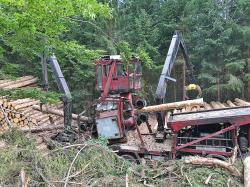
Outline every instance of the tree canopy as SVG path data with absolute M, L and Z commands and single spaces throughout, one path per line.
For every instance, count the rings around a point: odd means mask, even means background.
M 145 61 L 144 74 L 144 80 L 145 96 L 152 99 L 168 49 L 172 36 L 175 30 L 181 31 L 183 35 L 190 54 L 190 58 L 195 67 L 195 76 L 203 91 L 203 95 L 206 100 L 219 100 L 223 101 L 237 97 L 250 98 L 250 46 L 249 42 L 250 36 L 250 2 L 246 0 L 155 0 L 72 0 L 41 0 L 37 1 L 29 0 L 0 0 L 0 78 L 19 76 L 23 74 L 33 74 L 38 77 L 41 73 L 40 60 L 41 55 L 55 53 L 58 57 L 66 78 L 72 91 L 75 101 L 75 108 L 83 108 L 87 101 L 93 100 L 96 96 L 94 86 L 94 75 L 93 59 L 104 54 L 121 54 L 125 56 L 129 54 L 135 54 Z

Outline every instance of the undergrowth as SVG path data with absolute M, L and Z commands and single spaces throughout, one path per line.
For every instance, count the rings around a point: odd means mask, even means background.
M 93 140 L 85 142 L 81 144 L 64 146 L 60 145 L 48 152 L 42 152 L 37 149 L 34 143 L 34 140 L 26 138 L 24 134 L 17 130 L 13 130 L 1 135 L 0 140 L 6 142 L 8 146 L 4 150 L 0 150 L 0 186 L 18 186 L 20 171 L 23 169 L 29 178 L 29 186 L 63 186 L 67 183 L 67 186 L 126 186 L 126 182 L 130 186 L 167 186 L 171 187 L 184 186 L 191 186 L 195 187 L 204 186 L 227 186 L 228 183 L 231 186 L 243 186 L 239 178 L 234 178 L 226 171 L 218 168 L 193 166 L 189 164 L 184 164 L 182 160 L 158 163 L 157 168 L 153 168 L 146 165 L 139 165 L 133 164 L 125 160 L 114 153 L 107 147 L 104 140 Z M 213 173 L 208 185 L 203 184 L 211 173 Z
M 8 90 L 4 89 L 0 89 L 0 96 L 6 96 L 12 99 L 16 99 L 29 98 L 38 99 L 43 103 L 55 104 L 59 102 L 61 94 L 54 92 L 45 92 L 38 88 L 17 88 L 19 89 L 14 89 Z

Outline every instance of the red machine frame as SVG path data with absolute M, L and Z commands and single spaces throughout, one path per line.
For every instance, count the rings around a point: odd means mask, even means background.
M 250 143 L 250 106 L 246 107 L 225 108 L 214 110 L 209 110 L 194 112 L 175 114 L 170 117 L 168 122 L 168 126 L 172 129 L 173 135 L 170 140 L 172 145 L 171 149 L 167 150 L 149 150 L 144 146 L 143 142 L 137 147 L 127 145 L 123 144 L 112 145 L 112 148 L 116 151 L 121 155 L 132 155 L 138 159 L 145 156 L 145 155 L 153 157 L 161 157 L 165 160 L 172 159 L 176 159 L 186 155 L 192 155 L 213 156 L 221 158 L 224 157 L 230 157 L 233 153 L 233 147 L 238 144 L 238 140 L 239 136 L 238 133 L 241 127 L 247 126 L 247 138 Z M 218 125 L 225 122 L 226 126 L 212 133 L 207 134 L 206 136 L 198 137 L 193 137 L 194 140 L 188 142 L 178 146 L 178 134 L 184 129 L 189 126 L 193 127 L 198 126 L 207 125 L 211 124 L 220 126 Z M 227 133 L 227 132 L 231 133 L 232 148 L 227 149 L 231 151 L 214 151 L 203 149 L 196 149 L 197 143 L 204 141 L 208 141 L 220 134 Z M 196 116 L 194 119 L 185 119 L 185 115 Z M 213 114 L 217 113 L 217 116 L 213 118 L 208 116 L 207 113 Z M 153 134 L 149 132 L 149 134 L 138 134 L 141 136 L 153 136 Z M 175 116 L 181 116 L 181 120 L 175 119 Z M 200 118 L 202 114 L 205 118 Z M 221 112 L 224 116 L 220 115 Z M 213 148 L 210 144 L 209 146 Z
M 216 113 L 221 112 L 225 113 L 225 116 L 220 116 L 213 118 L 202 118 L 198 119 L 198 117 L 192 119 L 188 119 L 184 121 L 173 120 L 174 116 L 171 117 L 168 125 L 172 130 L 174 134 L 172 140 L 172 151 L 173 159 L 176 159 L 177 156 L 183 153 L 197 154 L 204 155 L 210 155 L 208 154 L 217 155 L 230 156 L 234 153 L 232 151 L 228 152 L 212 151 L 207 150 L 191 149 L 190 146 L 194 146 L 200 142 L 216 136 L 227 132 L 231 132 L 233 145 L 234 146 L 238 144 L 238 132 L 241 127 L 247 125 L 250 127 L 250 113 L 246 114 L 241 114 L 237 112 L 241 110 L 246 110 L 250 111 L 250 107 L 234 107 L 236 108 L 220 109 L 208 111 L 204 111 L 196 112 L 202 114 L 203 112 L 205 117 L 209 112 Z M 224 123 L 228 124 L 228 126 L 217 131 L 196 139 L 184 144 L 180 145 L 177 144 L 178 133 L 183 129 L 188 126 L 196 126 L 212 124 L 218 124 L 220 123 Z M 250 139 L 250 128 L 248 128 L 248 135 L 247 137 L 249 142 Z M 195 113 L 185 113 L 191 115 L 195 116 Z M 179 115 L 185 115 L 184 113 Z

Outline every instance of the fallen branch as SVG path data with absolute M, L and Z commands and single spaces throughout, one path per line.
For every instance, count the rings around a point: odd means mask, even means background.
M 211 178 L 214 174 L 215 173 L 211 173 L 211 175 L 210 173 L 207 179 L 206 178 L 205 184 L 208 185 Z
M 231 164 L 227 162 L 223 161 L 213 158 L 194 157 L 192 157 L 186 160 L 185 159 L 185 163 L 189 164 L 200 165 L 208 166 L 219 167 L 224 169 L 228 171 L 234 176 L 241 177 L 242 175 L 238 170 L 237 168 L 236 168 Z
M 21 131 L 27 133 L 25 132 L 37 133 L 47 131 L 57 130 L 60 129 L 64 129 L 64 126 L 58 125 L 45 125 L 47 126 L 43 126 L 28 128 L 29 127 L 20 128 Z
M 20 172 L 20 186 L 23 187 L 28 187 L 29 177 L 27 177 L 23 168 L 22 168 Z
M 230 159 L 230 163 L 233 164 L 234 164 L 236 159 L 238 148 L 238 146 L 236 145 L 233 150 L 233 154 L 231 158 Z
M 71 164 L 68 170 L 64 185 L 64 187 L 66 187 L 69 180 L 70 173 L 74 163 L 78 156 L 81 152 L 86 146 L 83 146 L 77 153 L 76 155 L 71 163 Z
M 129 182 L 128 173 L 126 173 L 125 181 L 126 183 L 126 187 L 129 187 Z

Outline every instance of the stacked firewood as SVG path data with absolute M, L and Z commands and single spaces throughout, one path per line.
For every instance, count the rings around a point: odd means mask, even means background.
M 0 88 L 3 89 L 12 89 L 17 88 L 28 87 L 26 86 L 32 87 L 36 86 L 37 82 L 37 78 L 36 78 L 32 76 L 25 76 L 21 77 L 16 80 L 0 80 Z

